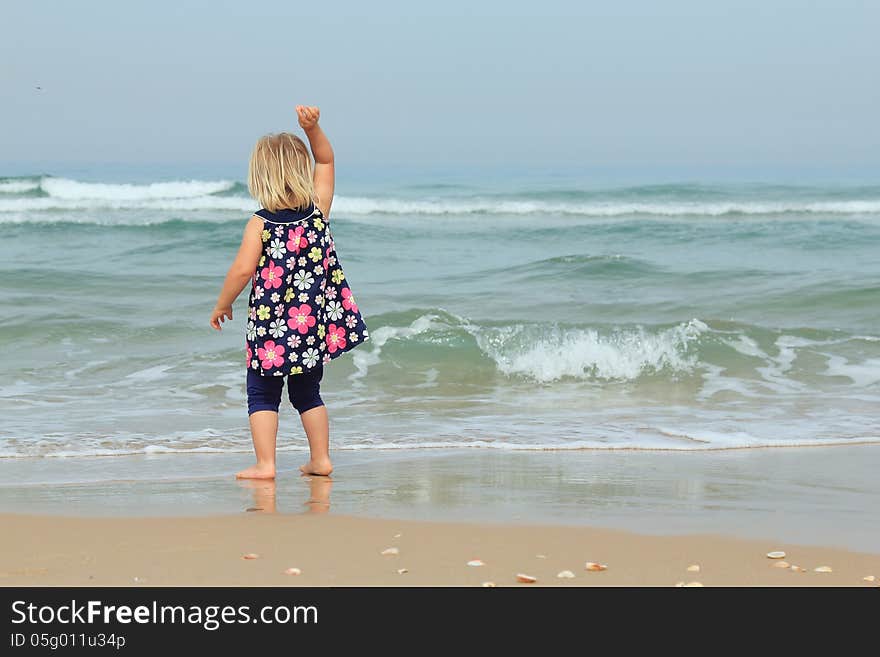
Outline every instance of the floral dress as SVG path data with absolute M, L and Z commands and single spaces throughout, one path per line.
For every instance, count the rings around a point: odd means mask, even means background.
M 254 275 L 248 305 L 248 320 L 246 326 L 246 354 L 248 367 L 265 376 L 282 376 L 302 373 L 341 355 L 369 339 L 369 333 L 338 260 L 328 221 L 317 206 L 312 204 L 304 210 L 283 209 L 275 213 L 262 209 L 255 213 L 265 221 L 262 236 L 263 251 Z

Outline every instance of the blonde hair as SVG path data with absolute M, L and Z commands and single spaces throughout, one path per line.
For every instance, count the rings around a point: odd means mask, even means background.
M 311 156 L 304 142 L 293 134 L 283 132 L 263 136 L 257 141 L 250 159 L 248 177 L 248 188 L 251 195 L 266 209 L 273 212 L 286 208 L 297 209 L 306 207 L 312 202 L 316 202 L 313 180 L 313 166 Z

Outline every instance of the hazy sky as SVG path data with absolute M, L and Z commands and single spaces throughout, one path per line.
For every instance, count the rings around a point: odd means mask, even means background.
M 338 157 L 351 162 L 421 166 L 430 163 L 555 163 L 591 166 L 728 166 L 795 167 L 800 165 L 880 171 L 880 1 L 638 0 L 507 2 L 337 2 L 152 0 L 148 2 L 3 0 L 0 24 L 0 160 L 6 169 L 23 162 L 111 162 L 242 163 L 259 134 L 293 127 L 295 103 L 318 104 Z

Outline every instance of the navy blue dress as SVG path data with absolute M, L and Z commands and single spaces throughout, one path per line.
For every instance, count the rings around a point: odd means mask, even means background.
M 254 213 L 265 221 L 262 234 L 263 252 L 254 274 L 249 298 L 246 331 L 247 366 L 262 375 L 279 376 L 302 373 L 328 362 L 368 340 L 369 333 L 338 259 L 328 220 L 313 202 L 306 209 L 284 209 L 274 213 L 264 209 Z

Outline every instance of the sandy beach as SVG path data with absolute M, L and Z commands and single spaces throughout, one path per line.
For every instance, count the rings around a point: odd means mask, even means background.
M 710 535 L 648 536 L 614 530 L 580 527 L 431 522 L 365 518 L 325 514 L 322 502 L 314 501 L 311 513 L 292 515 L 253 513 L 210 517 L 95 518 L 0 514 L 3 535 L 11 538 L 0 545 L 0 585 L 70 585 L 149 586 L 170 585 L 343 586 L 479 586 L 488 581 L 498 586 L 666 586 L 696 582 L 706 586 L 846 586 L 877 587 L 878 583 L 863 578 L 880 575 L 880 555 Z M 606 565 L 608 570 L 586 571 L 587 561 Z M 535 577 L 534 585 L 517 582 L 518 573 Z M 770 551 L 785 551 L 784 559 L 767 558 Z M 779 567 L 781 560 L 804 570 Z M 300 569 L 300 575 L 284 574 L 290 568 Z M 562 571 L 570 571 L 573 577 L 559 578 Z M 484 565 L 467 565 L 476 560 Z

